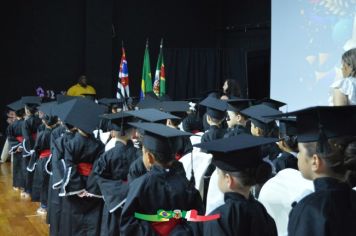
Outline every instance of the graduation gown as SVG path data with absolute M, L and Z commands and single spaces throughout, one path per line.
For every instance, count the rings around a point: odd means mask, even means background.
M 59 127 L 52 131 L 51 138 L 51 150 L 52 154 L 50 164 L 50 168 L 52 172 L 49 183 L 49 202 L 47 214 L 47 221 L 50 226 L 50 236 L 56 236 L 59 234 L 60 224 L 60 220 L 62 205 L 62 199 L 63 198 L 59 197 L 60 187 L 64 177 L 64 152 L 66 143 L 70 141 L 74 137 L 75 133 L 69 132 L 65 132 L 59 137 L 56 136 L 62 132 L 54 132 L 57 130 L 61 129 Z
M 22 130 L 23 120 L 15 120 L 14 122 L 7 127 L 7 137 L 10 147 L 10 153 L 12 153 L 13 157 L 13 161 L 12 165 L 13 169 L 13 187 L 24 188 L 25 186 L 25 176 L 26 166 L 23 166 L 22 154 L 22 150 L 21 152 L 17 152 L 18 147 L 22 148 Z
M 282 152 L 274 161 L 273 159 L 273 163 L 275 168 L 276 173 L 277 173 L 282 170 L 287 168 L 291 168 L 297 170 L 298 170 L 298 160 L 296 156 L 291 153 L 286 152 Z
M 122 212 L 120 225 L 121 235 L 133 235 L 137 236 L 144 235 L 157 235 L 153 229 L 150 222 L 141 220 L 134 217 L 134 212 L 145 214 L 157 214 L 157 211 L 161 209 L 166 210 L 172 210 L 176 209 L 183 210 L 187 210 L 196 209 L 201 215 L 203 211 L 203 204 L 199 193 L 194 187 L 186 178 L 183 166 L 180 162 L 175 161 L 171 169 L 165 169 L 154 164 L 152 168 L 147 174 L 136 179 L 130 183 L 127 199 Z M 191 231 L 191 227 L 183 220 L 182 223 L 177 225 L 171 232 L 170 235 L 190 235 Z
M 137 153 L 138 156 L 136 160 L 130 165 L 128 175 L 128 182 L 132 182 L 133 180 L 138 178 L 143 175 L 147 173 L 147 170 L 145 166 L 144 165 L 142 157 L 142 152 L 140 149 Z
M 203 229 L 201 235 L 207 236 L 211 235 L 228 236 L 234 235 L 253 236 L 253 235 L 260 236 L 277 236 L 277 231 L 276 226 L 274 221 L 267 212 L 263 205 L 251 196 L 248 200 L 241 194 L 229 192 L 224 194 L 225 204 L 217 208 L 209 214 L 211 215 L 216 214 L 221 214 L 220 218 L 216 220 L 199 223 L 199 226 Z
M 69 140 L 65 146 L 65 153 L 64 157 L 65 167 L 65 172 L 59 196 L 63 197 L 62 201 L 61 224 L 59 235 L 63 235 L 67 236 L 74 235 L 99 235 L 100 231 L 101 214 L 103 201 L 95 178 L 91 170 L 94 163 L 104 151 L 104 146 L 101 141 L 95 139 L 93 135 L 86 137 L 78 133 L 76 133 L 73 138 Z M 85 190 L 93 197 L 79 197 L 77 194 Z
M 317 236 L 321 235 L 336 236 L 340 235 L 347 236 L 356 235 L 356 191 L 352 190 L 350 186 L 335 179 L 328 177 L 314 179 L 315 192 L 307 196 L 295 205 L 289 216 L 288 231 L 288 236 L 296 236 L 301 235 L 306 236 L 310 235 Z
M 113 235 L 119 235 L 120 230 L 119 227 L 120 218 L 123 201 L 127 197 L 128 188 L 127 177 L 129 168 L 132 162 L 136 160 L 137 156 L 137 150 L 133 145 L 132 141 L 128 141 L 126 145 L 119 141 L 116 141 L 115 147 L 104 153 L 96 163 L 93 171 L 97 178 L 97 182 L 99 186 L 105 202 L 103 211 L 101 229 L 100 235 L 104 236 Z
M 37 116 L 36 115 L 32 115 L 25 119 L 22 126 L 23 145 L 23 166 L 27 167 L 29 164 L 32 153 L 31 150 L 33 150 L 38 130 L 39 127 L 42 123 L 41 119 Z M 32 190 L 33 174 L 35 173 L 31 172 L 25 171 L 24 176 L 25 174 L 25 192 L 31 194 Z
M 231 128 L 228 128 L 224 136 L 224 138 L 228 138 L 231 137 L 236 136 L 242 133 L 247 134 L 251 134 L 250 130 L 245 127 L 241 125 L 237 125 Z
M 28 171 L 33 173 L 33 179 L 31 196 L 33 201 L 40 201 L 42 206 L 47 207 L 48 195 L 49 174 L 46 169 L 46 164 L 51 154 L 50 149 L 51 135 L 52 129 L 46 128 L 44 130 L 38 133 L 34 147 L 34 153 L 31 155 L 29 164 L 27 168 Z
M 223 138 L 226 132 L 226 129 L 222 128 L 218 128 L 220 127 L 214 125 L 210 126 L 209 130 L 204 133 L 201 139 L 201 142 L 209 142 L 214 140 Z

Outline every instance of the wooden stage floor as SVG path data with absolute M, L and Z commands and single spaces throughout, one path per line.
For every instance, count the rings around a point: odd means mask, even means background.
M 48 235 L 49 230 L 49 226 L 45 222 L 45 216 L 36 215 L 36 211 L 39 207 L 39 203 L 34 203 L 29 200 L 21 199 L 20 196 L 20 191 L 13 190 L 12 185 L 12 173 L 11 162 L 6 162 L 8 163 L 0 164 L 0 236 L 37 236 Z

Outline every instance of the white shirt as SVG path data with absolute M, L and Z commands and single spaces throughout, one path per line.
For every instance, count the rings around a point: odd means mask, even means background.
M 329 87 L 332 89 L 339 89 L 340 92 L 347 96 L 349 105 L 356 105 L 356 78 L 352 77 L 348 77 L 348 78 L 337 80 Z M 333 103 L 333 94 L 331 90 L 331 95 L 329 99 L 329 103 L 332 107 Z

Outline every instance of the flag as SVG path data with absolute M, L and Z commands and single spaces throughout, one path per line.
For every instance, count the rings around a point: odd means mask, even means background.
M 130 96 L 129 88 L 129 84 L 128 69 L 127 62 L 126 58 L 125 51 L 124 47 L 122 47 L 122 55 L 120 64 L 119 73 L 118 75 L 119 79 L 117 86 L 118 87 L 118 91 L 116 96 L 118 99 L 122 98 L 126 98 Z
M 149 54 L 148 43 L 147 41 L 146 46 L 144 57 L 143 67 L 142 74 L 141 89 L 140 98 L 143 99 L 146 93 L 152 91 L 152 83 L 151 74 L 150 61 Z
M 161 42 L 159 55 L 158 58 L 155 74 L 154 86 L 153 90 L 154 92 L 157 96 L 161 96 L 165 95 L 166 91 L 165 86 L 165 72 L 162 48 L 163 48 L 163 43 Z

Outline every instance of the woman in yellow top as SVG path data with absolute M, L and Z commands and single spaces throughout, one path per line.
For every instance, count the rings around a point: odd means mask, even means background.
M 68 89 L 67 94 L 69 96 L 79 96 L 91 94 L 92 95 L 96 95 L 96 91 L 90 84 L 89 86 L 87 82 L 87 78 L 85 75 L 81 75 L 78 80 L 78 83 L 74 85 Z

